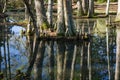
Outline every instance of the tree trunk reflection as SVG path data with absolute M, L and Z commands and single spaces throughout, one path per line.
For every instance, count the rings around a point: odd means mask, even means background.
M 57 42 L 57 53 L 56 57 L 57 61 L 56 59 L 57 63 L 57 80 L 62 80 L 63 74 L 63 69 L 64 71 L 63 66 L 63 62 L 65 50 L 65 46 L 64 42 L 58 41 Z M 62 44 L 62 45 L 61 46 L 61 44 Z
M 54 80 L 54 63 L 55 65 L 54 56 L 54 41 L 49 41 L 48 44 L 48 50 L 49 62 L 49 72 L 50 80 Z
M 41 41 L 39 45 L 38 43 L 39 47 L 38 45 L 38 53 L 37 53 L 35 62 L 34 67 L 34 71 L 35 75 L 34 79 L 37 80 L 42 80 L 42 69 L 44 56 L 45 50 L 45 42 L 43 41 Z
M 86 80 L 87 78 L 87 72 L 88 74 L 87 65 L 87 53 L 86 55 L 87 51 L 87 42 L 83 42 L 81 48 L 81 54 L 80 67 L 81 68 L 80 71 L 80 80 Z
M 74 74 L 75 64 L 77 53 L 78 50 L 79 52 L 79 44 L 75 44 L 77 45 L 74 45 L 74 50 L 72 62 L 71 67 L 71 73 L 70 80 L 73 80 L 74 78 Z
M 116 63 L 115 76 L 115 80 L 120 80 L 120 29 L 118 27 L 117 30 L 117 37 L 116 35 L 117 39 L 116 42 L 117 40 L 117 46 L 116 59 Z

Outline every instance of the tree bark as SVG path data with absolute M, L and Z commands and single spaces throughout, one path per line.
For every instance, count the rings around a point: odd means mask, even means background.
M 82 5 L 83 11 L 85 15 L 88 13 L 88 9 L 89 5 L 88 7 L 89 3 L 88 1 L 90 0 L 82 0 Z
M 75 26 L 73 21 L 72 12 L 72 1 L 70 0 L 64 0 L 64 9 L 65 23 L 66 30 L 65 35 L 67 36 L 71 36 L 75 35 Z
M 88 13 L 88 17 L 93 17 L 94 13 L 94 0 L 89 0 L 89 4 Z
M 64 19 L 64 13 L 63 0 L 57 0 L 57 27 L 56 25 L 57 28 L 56 33 L 57 31 L 57 35 L 64 35 L 65 33 Z
M 109 14 L 109 10 L 110 0 L 107 0 L 107 4 L 106 11 L 106 16 L 110 15 Z
M 45 11 L 44 4 L 44 0 L 35 0 L 35 6 L 37 19 L 37 25 L 40 33 L 41 31 L 42 33 L 46 31 L 43 31 L 48 28 L 47 23 L 48 25 L 47 21 L 46 12 Z
M 38 28 L 36 22 L 36 18 L 35 20 L 34 15 L 28 2 L 28 0 L 23 0 L 23 1 L 27 8 L 30 16 L 32 20 L 34 27 L 36 35 L 36 37 L 39 37 L 39 33 Z
M 79 0 L 77 2 L 77 15 L 78 17 L 83 16 L 83 13 L 82 2 L 83 1 Z
M 120 21 L 120 0 L 118 0 L 118 6 L 117 15 L 115 21 Z
M 53 29 L 52 24 L 53 24 L 52 20 L 53 16 L 52 17 L 53 7 L 52 9 L 53 4 L 53 0 L 48 0 L 48 4 L 47 15 L 47 19 L 51 29 L 52 27 Z
M 7 6 L 7 1 L 9 0 L 4 0 L 4 2 L 3 13 L 5 13 Z

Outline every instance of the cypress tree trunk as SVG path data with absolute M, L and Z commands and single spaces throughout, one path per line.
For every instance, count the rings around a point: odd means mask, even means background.
M 38 28 L 36 22 L 36 18 L 35 20 L 34 15 L 28 2 L 28 0 L 23 0 L 23 1 L 27 8 L 30 16 L 32 20 L 34 27 L 37 39 L 39 37 L 39 33 Z
M 7 1 L 9 0 L 4 0 L 4 2 L 3 13 L 5 13 L 7 6 Z
M 79 0 L 77 2 L 77 10 L 78 8 L 77 13 L 78 18 L 79 16 L 83 16 L 83 13 L 82 2 L 83 1 Z
M 110 0 L 107 0 L 107 4 L 106 11 L 106 16 L 110 15 L 109 14 L 109 8 Z
M 27 6 L 25 4 L 25 20 L 29 20 L 29 16 Z
M 64 12 L 65 16 L 64 14 L 65 19 L 65 23 L 66 31 L 65 35 L 67 36 L 71 36 L 75 35 L 75 27 L 72 16 L 72 1 L 70 0 L 64 0 Z
M 94 0 L 89 0 L 89 4 L 88 13 L 88 17 L 93 17 L 94 13 Z
M 39 31 L 39 32 L 43 32 L 43 30 L 45 34 L 45 31 L 44 30 L 48 28 L 47 23 L 48 25 L 47 20 L 47 18 L 45 12 L 44 4 L 44 0 L 35 0 L 35 6 L 37 19 L 37 24 Z
M 118 7 L 116 19 L 115 21 L 120 21 L 120 0 L 118 0 Z
M 88 7 L 89 3 L 89 0 L 82 0 L 82 5 L 83 11 L 85 15 L 88 13 L 88 9 L 89 5 Z
M 57 0 L 57 27 L 56 25 L 57 29 L 56 31 L 57 35 L 64 35 L 65 31 L 64 22 L 64 13 L 63 0 Z
M 47 15 L 47 19 L 50 26 L 51 29 L 52 27 L 52 23 L 53 25 L 52 21 L 53 15 L 52 17 L 53 7 L 52 9 L 53 4 L 53 0 L 48 0 L 48 4 Z

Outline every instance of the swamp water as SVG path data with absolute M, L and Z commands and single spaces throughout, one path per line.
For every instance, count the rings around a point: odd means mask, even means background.
M 36 80 L 63 80 L 61 79 L 68 80 L 114 80 L 115 71 L 116 53 L 116 30 L 114 26 L 110 26 L 106 27 L 106 24 L 110 22 L 109 17 L 108 19 L 104 18 L 102 19 L 86 19 L 82 20 L 78 19 L 75 22 L 77 29 L 78 34 L 81 34 L 88 33 L 92 35 L 89 42 L 87 41 L 64 41 L 60 40 L 56 41 L 41 41 L 39 40 L 37 44 L 33 41 L 35 40 L 33 36 L 23 36 L 19 33 L 23 28 L 19 26 L 8 26 L 0 27 L 1 28 L 0 39 L 0 70 L 4 75 L 5 79 L 10 78 L 11 76 L 11 80 L 14 80 L 16 75 L 16 71 L 20 70 L 21 72 L 26 73 L 27 70 L 30 69 L 30 62 L 33 61 L 34 65 L 32 69 L 31 74 L 32 75 L 31 80 L 35 79 Z M 34 61 L 33 60 L 33 54 L 35 54 L 35 50 L 39 50 Z M 114 20 L 114 16 L 110 19 Z M 4 34 L 4 33 L 8 33 L 9 34 Z M 34 46 L 38 45 L 37 46 L 37 47 Z

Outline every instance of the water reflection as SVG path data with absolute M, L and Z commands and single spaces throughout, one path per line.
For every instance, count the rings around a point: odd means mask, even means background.
M 78 34 L 84 34 L 86 33 L 93 34 L 93 37 L 88 41 L 68 41 L 60 40 L 54 41 L 56 40 L 49 40 L 51 41 L 36 39 L 36 37 L 34 36 L 22 36 L 17 34 L 11 36 L 10 35 L 8 39 L 4 37 L 0 39 L 1 47 L 0 54 L 3 59 L 0 58 L 0 62 L 1 62 L 0 68 L 1 72 L 3 72 L 5 76 L 11 75 L 13 80 L 16 76 L 16 70 L 20 70 L 22 72 L 28 77 L 31 77 L 27 80 L 77 80 L 114 80 L 115 71 L 116 47 L 116 38 L 115 29 L 111 27 L 106 27 L 102 30 L 101 31 L 101 27 L 106 26 L 106 19 L 98 20 L 96 22 L 96 19 L 90 20 L 86 19 L 88 20 L 78 20 L 76 21 Z M 0 35 L 3 36 L 2 33 Z M 14 30 L 14 28 L 11 29 Z M 19 33 L 19 32 L 20 31 L 16 32 Z

